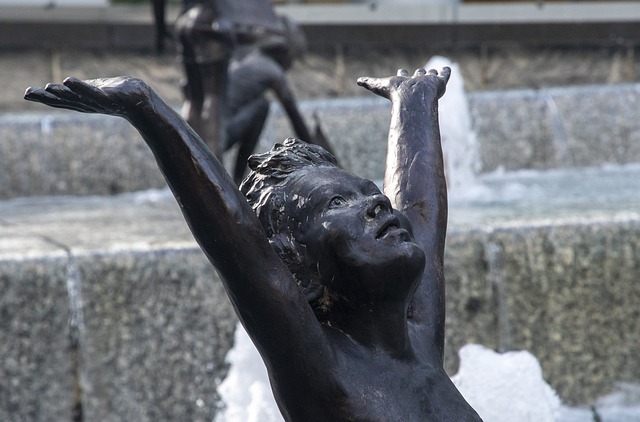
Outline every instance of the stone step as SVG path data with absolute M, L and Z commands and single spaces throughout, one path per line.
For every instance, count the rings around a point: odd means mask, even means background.
M 40 114 L 0 117 L 0 198 L 22 197 L 0 201 L 0 368 L 0 420 L 71 420 L 79 402 L 86 420 L 211 420 L 217 408 L 215 387 L 227 372 L 224 357 L 231 344 L 236 320 L 218 277 L 194 241 L 171 195 L 165 189 L 121 193 L 165 186 L 151 154 L 138 135 L 123 119 L 68 113 Z M 633 357 L 640 346 L 637 305 L 640 300 L 640 187 L 630 182 L 640 179 L 640 167 L 626 163 L 639 161 L 638 85 L 472 94 L 468 98 L 482 157 L 481 187 L 495 189 L 493 197 L 484 190 L 472 197 L 452 198 L 445 270 L 448 284 L 447 357 L 449 371 L 455 372 L 457 348 L 472 341 L 502 350 L 527 349 L 540 359 L 546 378 L 568 404 L 588 403 L 612 390 L 616 382 L 640 380 L 640 367 Z M 317 113 L 344 166 L 376 181 L 382 178 L 389 107 L 386 101 L 375 98 L 306 102 L 301 105 L 308 118 Z M 259 149 L 292 133 L 280 110 L 275 107 Z M 546 169 L 535 173 L 515 171 L 506 182 L 491 173 L 497 169 Z M 607 163 L 617 164 L 609 169 L 578 169 Z M 551 197 L 531 195 L 541 190 L 554 192 Z
M 640 84 L 628 85 L 563 87 L 534 90 L 517 90 L 469 93 L 467 97 L 472 129 L 475 133 L 478 145 L 479 173 L 487 173 L 500 169 L 505 170 L 571 168 L 640 162 L 640 122 L 637 118 L 640 113 Z M 309 101 L 301 104 L 307 115 L 317 114 L 343 165 L 358 174 L 375 180 L 382 179 L 386 152 L 386 139 L 388 131 L 389 105 L 386 100 L 374 98 L 355 98 L 353 99 Z M 272 118 L 260 148 L 267 148 L 275 141 L 291 135 L 291 130 L 285 120 Z M 442 115 L 443 102 L 452 98 L 445 95 L 441 101 L 440 122 L 451 117 Z M 443 127 L 443 138 L 447 142 Z M 283 115 L 278 111 L 275 116 Z
M 478 141 L 479 170 L 483 173 L 498 170 L 567 168 L 640 162 L 640 84 L 631 85 L 597 86 L 477 93 L 467 95 L 472 123 Z M 66 112 L 5 115 L 0 117 L 0 198 L 60 194 L 65 195 L 110 194 L 162 187 L 164 183 L 151 154 L 135 130 L 123 119 Z M 302 102 L 301 107 L 309 123 L 317 115 L 343 166 L 364 177 L 380 181 L 385 159 L 389 109 L 388 101 L 373 97 Z M 258 149 L 264 150 L 294 133 L 279 108 L 275 104 Z
M 236 320 L 217 275 L 193 240 L 173 199 L 167 194 L 154 195 L 150 193 L 144 196 L 27 198 L 0 203 L 0 324 L 0 356 L 3 387 L 0 391 L 0 420 L 78 420 L 71 416 L 80 402 L 83 420 L 190 421 L 211 421 L 217 405 L 216 387 L 226 373 L 225 355 L 231 346 Z
M 164 186 L 164 181 L 149 150 L 138 133 L 124 119 L 106 116 L 80 114 L 68 112 L 64 113 L 7 114 L 0 117 L 0 183 L 0 198 L 48 195 L 105 195 L 160 187 Z
M 217 275 L 196 245 L 171 195 L 165 189 L 111 196 L 19 198 L 0 202 L 0 340 L 0 360 L 4 388 L 0 389 L 0 420 L 69 420 L 77 403 L 81 403 L 84 420 L 175 420 L 210 421 L 216 411 L 216 387 L 226 372 L 224 357 L 231 344 L 236 320 Z M 455 373 L 456 351 L 467 342 L 481 343 L 498 350 L 528 349 L 541 361 L 545 377 L 568 404 L 588 403 L 613 389 L 617 381 L 639 382 L 640 365 L 635 357 L 640 345 L 637 306 L 640 300 L 640 201 L 631 201 L 612 209 L 599 209 L 596 215 L 573 202 L 573 215 L 551 220 L 548 210 L 540 209 L 538 214 L 506 219 L 499 216 L 464 218 L 453 212 L 446 252 L 447 301 L 447 369 Z

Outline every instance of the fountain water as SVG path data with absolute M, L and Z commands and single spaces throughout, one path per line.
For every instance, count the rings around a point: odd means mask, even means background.
M 479 345 L 466 345 L 459 352 L 461 360 L 460 371 L 451 378 L 463 395 L 482 417 L 485 422 L 506 422 L 519 421 L 552 422 L 556 421 L 560 410 L 560 399 L 550 386 L 544 381 L 540 365 L 534 356 L 526 351 L 512 352 L 501 354 Z
M 216 422 L 278 422 L 283 420 L 271 391 L 268 375 L 260 356 L 242 325 L 238 323 L 234 338 L 234 346 L 227 355 L 227 360 L 230 365 L 229 373 L 218 389 L 225 407 L 216 417 Z
M 447 182 L 450 194 L 458 197 L 467 194 L 477 187 L 476 178 L 479 168 L 479 152 L 477 138 L 473 130 L 467 97 L 464 90 L 464 80 L 457 64 L 442 56 L 435 56 L 426 63 L 425 69 L 441 69 L 446 66 L 451 67 L 451 75 L 446 94 L 439 100 L 439 110 L 442 145 L 446 168 Z

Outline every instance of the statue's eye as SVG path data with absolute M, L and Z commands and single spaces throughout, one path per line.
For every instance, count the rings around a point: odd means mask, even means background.
M 336 196 L 331 199 L 331 200 L 329 204 L 329 208 L 336 208 L 345 206 L 347 203 L 346 199 L 341 196 Z

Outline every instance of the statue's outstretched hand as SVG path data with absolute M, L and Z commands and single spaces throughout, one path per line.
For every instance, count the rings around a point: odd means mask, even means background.
M 54 107 L 68 109 L 88 113 L 97 113 L 125 117 L 133 110 L 149 100 L 151 90 L 142 80 L 122 76 L 120 77 L 95 79 L 82 81 L 76 78 L 70 77 L 65 79 L 62 84 L 47 84 L 44 88 L 38 87 L 29 87 L 26 91 L 24 96 L 26 100 L 38 102 Z
M 428 70 L 421 68 L 417 69 L 411 77 L 405 69 L 399 69 L 396 76 L 381 78 L 362 77 L 358 79 L 357 84 L 383 97 L 390 99 L 397 95 L 409 94 L 413 92 L 424 94 L 432 93 L 434 101 L 438 99 L 444 94 L 451 71 L 449 67 L 444 67 L 440 73 L 434 69 Z

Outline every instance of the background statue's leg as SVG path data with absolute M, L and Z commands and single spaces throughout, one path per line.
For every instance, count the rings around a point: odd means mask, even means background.
M 164 52 L 164 44 L 165 38 L 167 34 L 166 25 L 165 13 L 166 7 L 166 0 L 152 0 L 153 13 L 154 17 L 155 31 L 155 47 L 156 53 L 160 54 Z
M 241 182 L 247 166 L 247 161 L 249 157 L 254 151 L 267 118 L 269 109 L 269 102 L 264 97 L 260 97 L 239 110 L 233 116 L 228 122 L 226 150 L 234 145 L 239 143 L 239 147 L 234 169 L 233 173 L 234 181 L 239 184 Z
M 193 63 L 184 63 L 185 79 L 183 86 L 183 91 L 184 99 L 181 114 L 193 129 L 200 135 L 204 137 L 202 129 L 203 127 L 202 119 L 204 98 L 201 72 L 199 67 Z
M 215 62 L 203 64 L 199 65 L 202 78 L 203 105 L 202 110 L 202 131 L 200 134 L 210 148 L 218 158 L 221 158 L 223 147 L 226 143 L 225 117 L 227 113 L 225 109 L 227 95 L 228 69 L 229 59 L 222 59 Z

